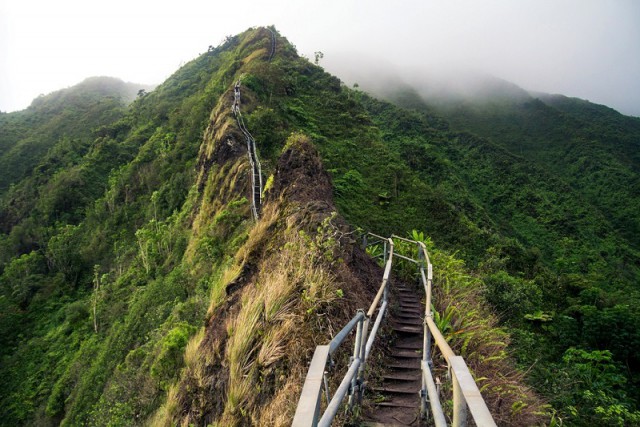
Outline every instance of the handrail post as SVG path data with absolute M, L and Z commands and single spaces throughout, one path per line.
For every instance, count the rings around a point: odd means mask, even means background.
M 362 370 L 364 365 L 364 361 L 361 357 L 362 350 L 363 332 L 363 319 L 361 318 L 358 322 L 356 332 L 356 337 L 355 339 L 352 360 L 360 359 L 362 363 L 361 364 L 359 370 L 360 372 Z M 355 374 L 351 382 L 351 388 L 348 401 L 349 408 L 353 405 L 354 401 L 354 396 L 358 394 L 359 382 L 359 375 Z M 358 310 L 358 313 L 362 313 L 364 314 L 363 310 Z
M 383 247 L 383 264 L 386 264 L 387 260 L 387 242 L 385 239 Z
M 326 399 L 327 404 L 331 401 L 329 389 L 329 387 L 327 375 L 327 371 L 324 371 L 323 376 L 323 381 Z
M 452 427 L 466 427 L 467 423 L 467 405 L 463 394 L 462 393 L 461 387 L 456 376 L 452 374 L 453 394 L 453 418 Z
M 420 414 L 422 418 L 425 418 L 427 414 L 427 403 L 428 399 L 427 392 L 427 386 L 426 381 L 423 374 L 422 376 L 421 374 L 421 390 L 420 394 L 421 398 L 420 410 Z M 422 370 L 424 370 L 424 364 L 422 364 Z M 423 355 L 423 362 L 425 361 Z

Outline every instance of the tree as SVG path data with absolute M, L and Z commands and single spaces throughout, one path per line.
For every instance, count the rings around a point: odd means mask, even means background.
M 319 62 L 324 56 L 323 52 L 319 51 L 315 51 L 317 52 L 314 52 L 315 61 L 314 61 L 316 65 L 319 65 Z

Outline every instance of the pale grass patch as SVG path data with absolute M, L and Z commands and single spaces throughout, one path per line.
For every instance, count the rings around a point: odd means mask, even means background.
M 215 218 L 226 208 L 229 201 L 237 197 L 241 191 L 237 188 L 246 185 L 245 175 L 250 165 L 244 156 L 234 162 L 221 165 L 212 164 L 200 203 L 197 215 L 193 222 L 192 229 L 192 236 L 188 243 L 184 258 L 190 263 L 193 264 L 197 262 L 197 250 L 202 238 L 210 229 L 212 222 L 211 218 Z
M 186 346 L 184 355 L 185 367 L 182 376 L 198 389 L 205 390 L 211 378 L 205 377 L 206 366 L 224 352 L 222 363 L 229 372 L 223 414 L 212 424 L 228 426 L 239 425 L 249 421 L 256 425 L 289 425 L 306 371 L 305 349 L 312 344 L 313 314 L 321 306 L 329 304 L 336 298 L 335 279 L 325 265 L 323 254 L 310 238 L 294 228 L 282 231 L 285 240 L 277 243 L 272 237 L 272 231 L 281 217 L 280 211 L 267 205 L 260 220 L 250 230 L 247 239 L 233 259 L 211 286 L 209 318 L 227 301 L 226 287 L 241 276 L 245 264 L 256 259 L 260 261 L 254 276 L 236 292 L 240 294 L 237 311 L 232 309 L 225 321 L 227 339 L 224 348 L 214 354 L 209 350 L 203 351 L 201 344 L 206 333 L 204 328 L 198 331 Z M 153 418 L 153 425 L 167 426 L 188 423 L 189 417 L 181 417 L 177 391 L 172 389 L 166 403 Z M 258 402 L 255 398 L 260 390 L 268 390 L 277 388 Z
M 237 317 L 228 323 L 227 330 L 229 337 L 226 349 L 226 358 L 229 368 L 229 385 L 225 412 L 235 416 L 238 409 L 244 405 L 249 398 L 254 387 L 252 369 L 255 363 L 254 355 L 257 349 L 256 337 L 262 332 L 260 326 L 263 315 L 263 303 L 255 294 L 255 289 L 243 295 L 242 308 Z
M 250 62 L 256 58 L 260 58 L 265 56 L 267 53 L 267 49 L 265 48 L 261 48 L 255 50 L 249 55 L 243 59 L 243 63 L 246 64 L 250 63 Z
M 266 367 L 271 365 L 286 355 L 287 349 L 286 343 L 294 332 L 295 327 L 299 319 L 295 317 L 291 316 L 280 324 L 278 328 L 271 328 L 265 335 L 260 349 L 257 358 L 259 364 Z
M 234 258 L 237 264 L 244 264 L 250 255 L 255 252 L 256 248 L 266 239 L 269 228 L 273 226 L 279 217 L 280 211 L 272 205 L 267 205 L 263 211 L 260 220 L 249 230 L 248 238 L 244 245 L 239 249 Z
M 184 358 L 186 368 L 195 368 L 201 360 L 200 356 L 198 351 L 204 337 L 205 332 L 205 328 L 201 327 L 196 334 L 193 335 L 187 344 L 185 351 Z
M 207 313 L 207 317 L 210 318 L 218 307 L 223 303 L 226 297 L 226 287 L 231 283 L 238 278 L 242 270 L 242 265 L 233 264 L 226 268 L 222 274 L 221 278 L 212 284 L 210 296 L 210 305 Z
M 147 422 L 146 425 L 150 427 L 173 427 L 175 424 L 172 420 L 177 416 L 179 411 L 178 394 L 178 385 L 174 383 L 170 388 L 167 394 L 167 400 L 155 413 Z
M 291 354 L 292 348 L 299 347 L 305 338 L 305 333 L 300 330 L 303 324 L 304 315 L 320 304 L 326 304 L 334 298 L 334 278 L 319 263 L 320 256 L 304 237 L 292 230 L 286 233 L 286 242 L 277 252 L 262 263 L 254 287 L 244 291 L 240 312 L 236 318 L 227 322 L 228 338 L 226 356 L 230 371 L 227 402 L 221 423 L 234 425 L 239 412 L 254 419 L 270 419 L 268 423 L 259 425 L 286 425 L 292 418 L 291 394 L 282 394 L 282 390 L 292 390 L 300 385 L 304 376 L 303 367 L 291 362 L 299 361 L 297 354 Z M 261 379 L 258 372 L 286 358 L 292 363 L 287 369 L 293 370 L 280 379 L 285 384 L 269 404 L 256 405 L 252 410 L 248 408 L 251 397 L 259 390 Z M 265 231 L 257 226 L 255 232 L 250 233 L 250 241 L 259 240 Z M 256 243 L 246 242 L 250 246 Z M 302 287 L 303 297 L 299 293 Z

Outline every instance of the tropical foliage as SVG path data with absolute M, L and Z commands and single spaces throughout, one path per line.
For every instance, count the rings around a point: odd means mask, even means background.
M 227 356 L 207 354 L 208 360 L 229 356 L 232 391 L 222 407 L 225 420 L 272 419 L 253 408 L 244 414 L 240 408 L 248 386 L 265 387 L 262 395 L 275 396 L 274 384 L 290 384 L 281 377 L 263 377 L 251 361 L 256 354 L 271 364 L 283 354 L 263 340 L 277 341 L 279 328 L 268 322 L 268 327 L 236 333 L 266 317 L 296 330 L 280 309 L 286 305 L 302 320 L 332 304 L 349 308 L 344 288 L 329 281 L 344 260 L 330 258 L 336 242 L 324 246 L 315 236 L 334 223 L 309 234 L 289 232 L 291 246 L 282 240 L 286 219 L 254 225 L 245 188 L 247 161 L 219 138 L 234 135 L 230 109 L 235 81 L 242 80 L 244 118 L 256 141 L 270 195 L 278 185 L 279 161 L 304 140 L 315 145 L 331 177 L 338 214 L 354 226 L 385 234 L 422 230 L 429 238 L 443 270 L 438 279 L 445 304 L 437 314 L 460 350 L 470 353 L 479 327 L 495 328 L 478 320 L 488 301 L 502 325 L 494 330 L 498 360 L 514 356 L 528 383 L 549 401 L 555 419 L 574 424 L 632 425 L 638 423 L 640 333 L 638 151 L 640 121 L 586 102 L 557 97 L 532 98 L 514 106 L 489 105 L 435 110 L 414 93 L 404 93 L 393 104 L 349 88 L 297 53 L 279 34 L 275 58 L 267 61 L 270 38 L 266 29 L 250 29 L 188 63 L 155 90 L 141 93 L 130 105 L 116 88 L 89 82 L 39 99 L 26 111 L 0 115 L 0 377 L 0 422 L 9 425 L 141 425 L 150 419 L 171 419 L 188 378 L 211 378 L 196 355 L 205 339 L 202 323 L 219 317 L 232 304 L 227 289 L 275 249 L 264 242 L 280 242 L 284 253 L 299 258 L 322 286 L 312 289 L 296 269 L 298 288 L 283 287 L 271 295 L 258 283 L 236 314 L 248 324 L 229 316 Z M 264 272 L 260 283 L 283 283 L 291 262 L 283 259 L 273 277 Z M 268 375 L 302 375 L 283 363 Z M 289 414 L 287 399 L 274 406 Z

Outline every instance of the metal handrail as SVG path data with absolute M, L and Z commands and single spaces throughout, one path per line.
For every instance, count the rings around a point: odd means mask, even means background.
M 360 321 L 364 318 L 364 313 L 360 310 L 357 315 L 353 319 L 330 341 L 329 346 L 329 354 L 332 355 L 340 345 L 346 337 L 353 329 L 357 324 Z
M 234 87 L 234 101 L 232 107 L 232 111 L 234 114 L 239 127 L 244 135 L 247 142 L 247 148 L 251 170 L 252 194 L 252 212 L 256 221 L 259 217 L 259 213 L 262 202 L 262 194 L 263 188 L 261 166 L 257 153 L 255 140 L 245 125 L 240 109 L 241 97 L 240 86 L 242 80 L 238 80 Z M 258 191 L 256 196 L 256 188 Z
M 433 268 L 426 247 L 423 243 L 393 235 L 387 238 L 367 232 L 363 237 L 363 242 L 366 247 L 368 235 L 377 240 L 368 244 L 384 243 L 383 255 L 385 266 L 382 282 L 366 314 L 362 310 L 326 345 L 317 347 L 308 372 L 292 425 L 296 427 L 318 426 L 329 426 L 334 418 L 345 396 L 349 393 L 349 407 L 362 397 L 366 364 L 378 330 L 388 306 L 388 284 L 394 257 L 406 260 L 417 265 L 425 292 L 426 299 L 423 330 L 423 357 L 421 363 L 422 376 L 421 411 L 425 417 L 428 405 L 431 410 L 434 424 L 438 427 L 448 425 L 439 397 L 439 389 L 433 378 L 432 341 L 439 350 L 446 362 L 453 387 L 453 427 L 466 426 L 468 411 L 477 426 L 492 427 L 496 425 L 463 358 L 455 354 L 434 321 L 431 310 L 431 304 L 433 277 Z M 357 324 L 357 329 L 353 352 L 347 372 L 331 400 L 327 402 L 327 406 L 322 416 L 318 422 L 323 383 L 328 401 L 329 394 L 326 384 L 325 370 L 327 361 Z M 417 245 L 418 259 L 396 253 L 394 247 L 394 239 Z M 370 332 L 369 323 L 377 308 L 378 314 Z
M 349 395 L 348 403 L 349 407 L 361 400 L 364 384 L 364 376 L 366 364 L 379 327 L 388 307 L 388 286 L 393 258 L 393 241 L 389 239 L 383 239 L 389 245 L 385 245 L 385 256 L 386 262 L 382 282 L 367 313 L 360 310 L 341 331 L 337 333 L 328 345 L 317 346 L 306 377 L 292 424 L 295 427 L 320 426 L 329 426 L 335 417 L 345 396 Z M 322 387 L 326 387 L 325 374 L 327 363 L 349 334 L 357 326 L 353 354 L 346 374 L 342 379 L 338 388 L 327 405 L 322 415 L 320 413 L 322 394 Z M 377 308 L 378 314 L 370 332 L 368 331 L 371 317 L 375 314 Z M 325 388 L 325 395 L 330 396 Z
M 266 27 L 269 32 L 270 32 L 271 36 L 271 46 L 268 58 L 269 63 L 273 58 L 275 54 L 276 46 L 276 36 L 274 32 L 274 31 L 267 27 Z
M 331 341 L 328 345 L 317 346 L 308 371 L 295 415 L 294 415 L 292 426 L 313 426 L 317 425 L 321 400 L 322 388 L 326 387 L 325 375 L 327 366 L 327 362 L 331 360 L 331 356 L 336 350 L 352 330 L 357 326 L 355 348 L 359 349 L 362 332 L 362 326 L 364 317 L 364 313 L 361 309 L 351 320 Z M 339 388 L 334 395 L 333 401 L 342 393 L 342 389 Z M 355 361 L 351 363 L 348 374 L 350 372 Z M 340 403 L 344 397 L 343 393 L 339 399 Z M 353 375 L 349 376 L 349 382 L 351 382 Z M 360 362 L 358 357 L 357 366 L 359 368 Z M 325 388 L 326 394 L 328 397 L 328 389 Z
M 430 404 L 435 425 L 447 426 L 446 421 L 440 402 L 438 390 L 433 380 L 431 344 L 432 339 L 447 363 L 453 386 L 453 427 L 466 426 L 468 407 L 476 425 L 492 427 L 496 425 L 464 360 L 461 356 L 456 356 L 433 320 L 431 309 L 432 288 L 433 280 L 433 268 L 425 244 L 396 236 L 391 236 L 407 242 L 414 243 L 418 246 L 418 262 L 420 272 L 420 276 L 425 292 L 426 301 L 425 306 L 424 329 L 423 333 L 424 337 L 423 359 L 421 363 L 422 372 L 421 411 L 425 416 L 428 402 Z M 425 276 L 425 262 L 428 270 Z

